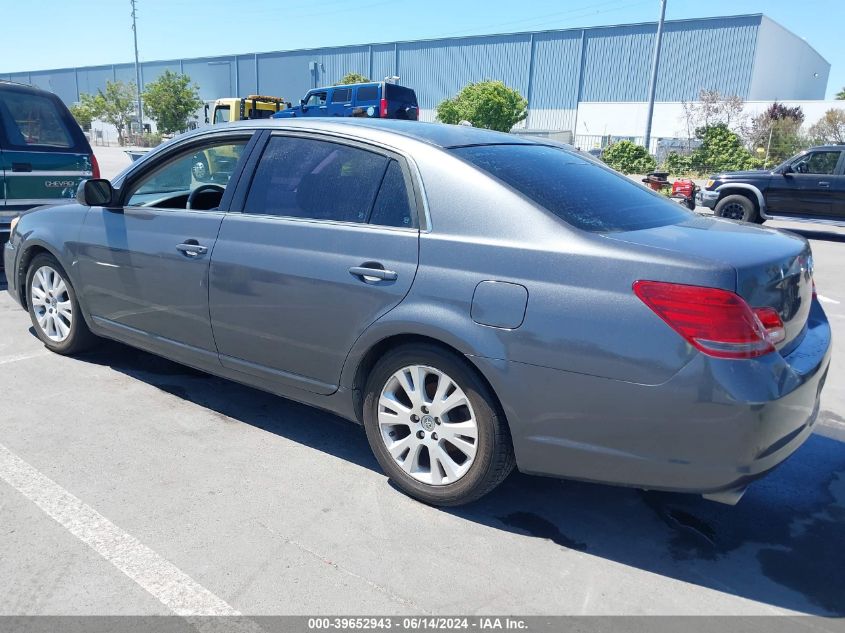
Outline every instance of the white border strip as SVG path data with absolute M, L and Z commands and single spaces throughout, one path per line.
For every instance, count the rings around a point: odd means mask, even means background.
M 38 170 L 23 172 L 7 170 L 6 177 L 32 177 L 36 176 L 43 177 L 83 177 L 92 178 L 92 172 L 88 171 L 60 171 Z

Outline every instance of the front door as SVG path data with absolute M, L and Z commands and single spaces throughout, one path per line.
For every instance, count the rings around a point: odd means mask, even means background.
M 218 151 L 242 154 L 249 137 L 227 137 L 183 150 L 175 148 L 121 187 L 120 204 L 112 208 L 91 208 L 79 237 L 79 272 L 85 304 L 97 326 L 179 360 L 187 362 L 218 362 L 208 314 L 208 271 L 210 256 L 224 213 L 217 209 L 223 197 L 230 172 L 212 182 L 197 181 L 193 168 L 198 152 Z
M 328 115 L 327 111 L 328 107 L 327 102 L 327 91 L 321 91 L 319 92 L 313 92 L 309 94 L 302 108 L 302 115 L 310 117 L 324 117 Z
M 419 234 L 409 172 L 400 157 L 379 149 L 310 137 L 278 135 L 271 136 L 259 162 L 242 213 L 229 213 L 223 222 L 212 259 L 209 296 L 212 325 L 222 365 L 274 382 L 327 395 L 336 389 L 344 360 L 358 337 L 371 324 L 403 300 L 411 286 L 417 269 Z
M 769 214 L 780 215 L 831 216 L 833 204 L 833 180 L 842 152 L 838 150 L 816 150 L 800 156 L 789 165 L 791 171 L 773 175 L 766 194 L 767 210 Z

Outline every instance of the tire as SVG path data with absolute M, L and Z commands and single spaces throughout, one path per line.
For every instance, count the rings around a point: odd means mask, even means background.
M 29 314 L 36 334 L 48 349 L 61 355 L 73 355 L 91 347 L 98 340 L 90 331 L 81 311 L 75 291 L 64 269 L 52 255 L 44 253 L 35 256 L 29 264 L 26 279 L 26 296 Z
M 368 376 L 364 405 L 364 425 L 369 443 L 381 467 L 397 487 L 410 496 L 427 504 L 438 506 L 457 506 L 480 498 L 501 483 L 513 469 L 515 463 L 509 430 L 503 414 L 489 388 L 465 359 L 432 344 L 413 344 L 391 350 L 380 359 Z M 423 384 L 423 390 L 416 392 L 415 383 Z
M 735 194 L 726 196 L 719 201 L 715 208 L 715 215 L 729 219 L 739 220 L 747 222 L 760 222 L 755 203 L 744 195 Z

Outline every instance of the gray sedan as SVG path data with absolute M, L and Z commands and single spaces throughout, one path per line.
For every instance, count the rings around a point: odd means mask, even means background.
M 340 121 L 252 121 L 185 134 L 140 159 L 112 181 L 88 180 L 79 188 L 78 204 L 36 209 L 18 220 L 4 254 L 9 293 L 30 313 L 35 332 L 51 351 L 75 355 L 105 336 L 230 379 L 330 411 L 363 425 L 376 458 L 398 487 L 419 500 L 443 506 L 468 502 L 495 488 L 515 466 L 524 472 L 657 489 L 699 493 L 718 501 L 736 502 L 748 484 L 787 458 L 811 434 L 830 360 L 830 327 L 814 291 L 811 249 L 802 237 L 747 224 L 696 216 L 567 146 L 459 126 L 355 119 Z M 192 166 L 201 160 L 209 166 L 199 181 Z

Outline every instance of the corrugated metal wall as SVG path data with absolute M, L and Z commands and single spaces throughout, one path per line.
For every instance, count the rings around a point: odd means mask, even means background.
M 647 24 L 367 45 L 142 63 L 142 84 L 152 81 L 167 69 L 187 73 L 199 86 L 203 100 L 258 92 L 282 96 L 295 103 L 311 87 L 332 84 L 348 72 L 357 72 L 377 79 L 399 74 L 402 84 L 416 88 L 424 118 L 431 118 L 438 102 L 457 93 L 466 83 L 488 79 L 500 79 L 529 98 L 529 117 L 524 126 L 533 129 L 573 129 L 578 102 L 645 101 L 656 25 Z M 693 100 L 702 88 L 747 97 L 753 78 L 756 41 L 762 15 L 667 22 L 657 89 L 657 101 Z M 103 88 L 107 79 L 135 80 L 132 64 L 10 74 L 0 76 L 50 89 L 68 103 L 76 102 L 79 94 Z

